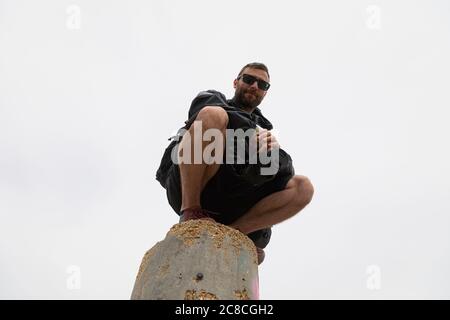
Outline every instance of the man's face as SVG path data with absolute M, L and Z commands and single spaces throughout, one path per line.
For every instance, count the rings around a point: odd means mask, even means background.
M 256 81 L 251 85 L 249 85 L 243 82 L 242 78 L 238 79 L 240 80 L 235 79 L 233 84 L 235 89 L 235 101 L 239 104 L 244 108 L 253 110 L 255 108 L 261 103 L 265 96 L 267 92 L 258 88 L 258 85 Z M 258 69 L 246 68 L 242 74 L 246 74 L 250 75 L 270 83 L 267 73 L 263 70 Z

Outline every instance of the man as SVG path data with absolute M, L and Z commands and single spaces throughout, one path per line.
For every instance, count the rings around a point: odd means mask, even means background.
M 235 228 L 248 235 L 254 242 L 257 248 L 259 265 L 263 260 L 265 255 L 263 249 L 268 244 L 271 234 L 271 226 L 286 220 L 300 211 L 311 201 L 313 194 L 313 186 L 307 177 L 294 174 L 291 158 L 279 145 L 275 136 L 270 131 L 273 125 L 262 114 L 258 107 L 264 98 L 270 86 L 270 77 L 267 67 L 261 63 L 250 63 L 242 68 L 234 82 L 235 96 L 228 101 L 222 93 L 212 90 L 202 92 L 193 100 L 189 112 L 189 118 L 166 150 L 157 173 L 157 178 L 166 189 L 169 202 L 176 213 L 180 215 L 180 222 L 192 219 L 211 219 Z M 263 168 L 261 162 L 250 164 L 247 156 L 244 163 L 219 163 L 202 160 L 198 163 L 178 161 L 183 157 L 190 155 L 196 150 L 204 154 L 209 142 L 204 139 L 200 142 L 200 148 L 195 146 L 195 125 L 200 131 L 219 130 L 222 134 L 223 140 L 227 142 L 227 130 L 236 129 L 251 130 L 259 127 L 256 136 L 258 154 L 265 152 L 270 155 L 271 151 L 278 154 L 277 172 L 264 176 L 259 169 Z M 173 162 L 173 151 L 177 154 L 177 163 Z M 218 150 L 224 152 L 228 149 L 224 146 Z M 172 155 L 171 162 L 168 155 Z M 289 112 L 286 108 L 283 112 Z

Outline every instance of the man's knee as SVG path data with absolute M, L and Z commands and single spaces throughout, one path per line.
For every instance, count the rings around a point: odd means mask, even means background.
M 226 128 L 229 120 L 227 112 L 222 108 L 220 107 L 211 106 L 207 106 L 203 108 L 202 108 L 198 114 L 196 118 L 196 120 L 206 121 L 207 122 L 209 126 L 216 128 Z
M 313 197 L 314 192 L 314 188 L 310 180 L 305 176 L 297 175 L 292 178 L 292 180 L 296 189 L 298 193 L 298 197 L 296 197 L 296 201 L 298 202 L 299 206 L 303 207 L 310 203 Z

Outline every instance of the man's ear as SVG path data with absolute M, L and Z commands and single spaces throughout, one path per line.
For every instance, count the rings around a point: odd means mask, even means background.
M 235 79 L 233 82 L 233 88 L 236 89 L 237 85 L 237 81 L 239 80 Z

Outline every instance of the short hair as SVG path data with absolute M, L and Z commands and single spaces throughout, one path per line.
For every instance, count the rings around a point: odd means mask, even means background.
M 262 63 L 256 62 L 252 62 L 254 63 L 249 63 L 242 68 L 239 73 L 238 76 L 239 77 L 243 72 L 246 68 L 250 68 L 262 70 L 266 72 L 268 76 L 269 80 L 270 78 L 270 77 L 268 69 L 266 65 Z

